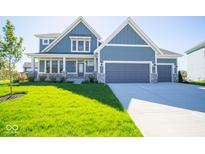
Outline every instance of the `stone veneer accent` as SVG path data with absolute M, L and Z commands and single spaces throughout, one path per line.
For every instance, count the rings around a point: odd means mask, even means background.
M 178 82 L 178 74 L 174 73 L 176 74 L 173 74 L 172 79 L 173 77 L 173 82 Z
M 158 75 L 155 73 L 151 73 L 151 83 L 157 83 L 158 81 Z
M 99 83 L 105 83 L 105 74 L 101 73 L 97 73 L 97 79 Z

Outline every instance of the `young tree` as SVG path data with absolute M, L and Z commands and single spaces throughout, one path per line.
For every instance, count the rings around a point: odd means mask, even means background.
M 7 20 L 6 23 L 5 27 L 3 27 L 3 39 L 0 38 L 0 55 L 1 59 L 7 63 L 8 63 L 9 67 L 9 71 L 10 89 L 10 98 L 12 95 L 12 80 L 13 82 L 12 75 L 12 68 L 14 68 L 16 63 L 21 59 L 24 48 L 22 47 L 23 41 L 23 39 L 24 38 L 15 36 L 15 32 L 14 34 L 15 29 L 14 25 L 10 22 L 12 21 Z

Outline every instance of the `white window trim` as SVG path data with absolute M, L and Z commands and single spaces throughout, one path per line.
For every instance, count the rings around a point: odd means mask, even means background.
M 42 39 L 42 45 L 49 45 L 50 41 L 49 39 Z M 46 41 L 48 42 L 45 42 Z
M 90 53 L 91 51 L 91 37 L 84 37 L 70 36 L 71 44 L 71 52 L 76 53 Z M 83 51 L 79 51 L 78 48 L 78 43 L 79 41 L 83 41 L 84 45 L 84 50 Z M 86 51 L 86 41 L 90 42 L 89 43 L 89 49 L 90 50 Z M 76 41 L 76 50 L 73 50 L 73 41 Z

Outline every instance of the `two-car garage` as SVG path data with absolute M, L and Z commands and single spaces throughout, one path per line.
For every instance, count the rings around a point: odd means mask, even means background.
M 127 62 L 106 62 L 104 66 L 105 68 L 105 82 L 108 83 L 149 83 L 150 81 L 151 63 L 147 63 Z M 172 82 L 172 65 L 157 65 L 158 82 Z
M 105 63 L 105 79 L 106 83 L 149 83 L 150 81 L 150 63 L 143 63 L 125 62 L 127 63 L 119 62 L 120 63 L 114 62 L 108 62 L 110 63 Z

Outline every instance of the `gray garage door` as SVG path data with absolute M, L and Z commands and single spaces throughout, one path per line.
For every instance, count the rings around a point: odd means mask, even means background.
M 158 82 L 171 82 L 171 77 L 172 79 L 171 75 L 172 77 L 171 72 L 171 67 L 172 69 L 171 65 L 159 65 L 157 66 L 158 74 Z
M 109 83 L 148 83 L 149 81 L 149 64 L 144 64 L 126 63 L 106 63 L 106 82 Z

